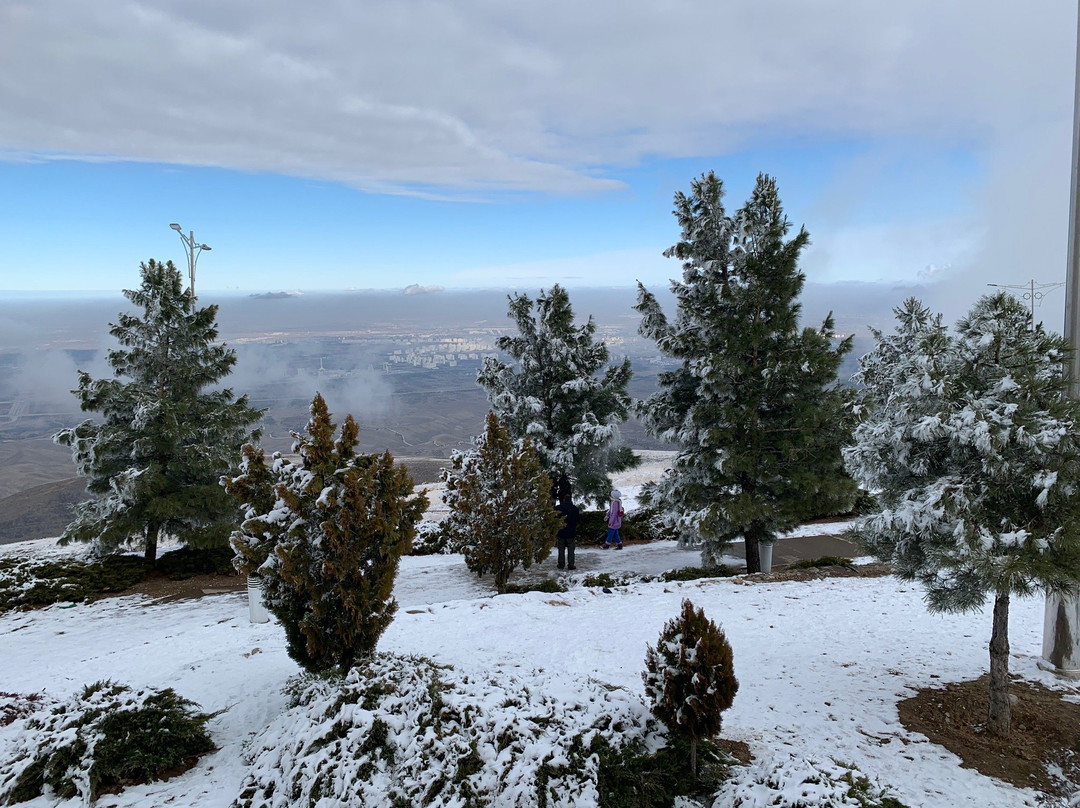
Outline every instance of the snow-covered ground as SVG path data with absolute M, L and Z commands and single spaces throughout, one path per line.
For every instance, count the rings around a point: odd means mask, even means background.
M 974 678 L 987 669 L 990 608 L 968 615 L 938 616 L 927 614 L 919 587 L 889 578 L 838 578 L 801 582 L 756 582 L 740 577 L 680 583 L 637 583 L 605 592 L 572 579 L 569 593 L 492 596 L 489 587 L 469 573 L 459 556 L 403 558 L 395 593 L 401 609 L 378 645 L 381 651 L 425 656 L 470 675 L 501 668 L 533 688 L 558 688 L 575 679 L 595 679 L 641 696 L 645 650 L 688 597 L 724 628 L 733 648 L 740 691 L 724 719 L 724 737 L 746 741 L 756 758 L 797 770 L 804 760 L 855 765 L 912 808 L 1011 808 L 1036 805 L 1038 796 L 960 767 L 956 756 L 901 727 L 895 704 L 918 688 Z M 105 599 L 92 604 L 0 615 L 0 692 L 46 692 L 61 699 L 96 680 L 109 679 L 134 686 L 171 687 L 217 715 L 209 725 L 218 749 L 183 776 L 101 797 L 98 806 L 168 806 L 174 808 L 229 806 L 244 777 L 249 742 L 286 709 L 285 683 L 299 668 L 286 656 L 283 632 L 276 623 L 250 624 L 245 594 L 221 594 L 188 601 L 155 604 L 140 596 Z M 647 573 L 699 563 L 698 555 L 665 542 L 613 551 L 582 548 L 579 568 Z M 1072 688 L 1039 669 L 1043 605 L 1039 598 L 1013 601 L 1011 625 L 1012 671 L 1053 688 Z M 5 552 L 43 551 L 43 542 L 4 548 Z M 631 497 L 639 484 L 620 479 L 619 486 Z M 0 729 L 0 761 L 6 738 Z M 52 805 L 41 797 L 30 806 Z
M 568 676 L 589 677 L 641 694 L 644 653 L 687 596 L 724 627 L 733 648 L 741 689 L 724 722 L 724 736 L 746 741 L 756 756 L 778 755 L 848 763 L 886 784 L 909 806 L 968 806 L 986 808 L 1034 805 L 1036 796 L 960 767 L 956 757 L 900 726 L 895 703 L 917 688 L 976 677 L 986 669 L 990 611 L 960 616 L 932 616 L 925 612 L 918 587 L 888 578 L 837 578 L 807 582 L 751 583 L 742 578 L 713 579 L 681 584 L 635 584 L 608 592 L 578 586 L 565 594 L 491 595 L 479 590 L 458 556 L 403 559 L 397 592 L 402 608 L 381 641 L 380 650 L 427 656 L 471 674 L 498 667 L 541 682 Z M 158 605 L 136 596 L 0 616 L 0 691 L 28 693 L 44 691 L 62 698 L 94 680 L 110 679 L 136 686 L 173 687 L 209 711 L 223 711 L 210 725 L 219 750 L 180 778 L 100 798 L 100 806 L 227 806 L 235 796 L 244 773 L 244 744 L 286 708 L 282 687 L 298 667 L 285 655 L 283 633 L 275 623 L 250 625 L 245 595 L 229 594 Z M 1011 634 L 1013 671 L 1054 688 L 1063 686 L 1035 665 L 1041 646 L 1042 601 L 1033 599 L 1014 601 Z M 644 572 L 684 565 L 687 556 L 669 543 L 597 554 L 600 560 Z

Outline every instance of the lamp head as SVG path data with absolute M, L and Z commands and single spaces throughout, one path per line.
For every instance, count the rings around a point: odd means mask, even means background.
M 212 249 L 209 245 L 203 244 L 199 244 L 198 247 L 200 250 L 204 250 L 208 251 Z
M 178 232 L 182 232 L 182 230 L 181 226 L 177 223 L 170 223 L 170 228 Z

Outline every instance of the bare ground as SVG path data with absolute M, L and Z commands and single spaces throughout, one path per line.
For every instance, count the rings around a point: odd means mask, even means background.
M 989 674 L 975 680 L 948 684 L 938 688 L 926 688 L 898 704 L 900 719 L 906 729 L 923 735 L 957 755 L 964 766 L 1015 785 L 1066 797 L 1080 787 L 1080 762 L 1076 747 L 1080 741 L 1080 705 L 1063 699 L 1070 693 L 1048 689 L 1039 684 L 1014 678 L 1010 685 L 1010 695 L 1016 699 L 1012 707 L 1011 733 L 1004 739 L 991 735 L 986 728 L 989 700 Z M 1052 776 L 1047 766 L 1060 769 L 1062 777 Z

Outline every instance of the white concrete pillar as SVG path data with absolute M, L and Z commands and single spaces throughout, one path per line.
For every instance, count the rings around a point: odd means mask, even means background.
M 269 616 L 264 603 L 261 578 L 257 575 L 249 575 L 247 578 L 247 583 L 249 606 L 249 618 L 251 623 L 265 623 L 269 621 Z
M 1057 595 L 1048 595 L 1046 601 L 1044 616 L 1044 628 L 1041 667 L 1070 679 L 1080 679 L 1080 650 L 1077 645 L 1080 634 L 1080 600 L 1074 597 L 1063 598 Z

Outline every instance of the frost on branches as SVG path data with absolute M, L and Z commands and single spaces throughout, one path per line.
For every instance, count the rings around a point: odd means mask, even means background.
M 494 574 L 497 593 L 505 593 L 510 573 L 520 565 L 526 568 L 548 556 L 561 523 L 552 499 L 550 478 L 544 473 L 528 438 L 519 446 L 514 443 L 494 412 L 488 412 L 485 434 L 477 437 L 475 449 L 452 456 L 452 468 L 443 471 L 446 488 L 442 498 L 451 511 L 441 526 L 450 546 L 463 552 L 468 568 L 479 576 Z
M 722 713 L 731 706 L 738 689 L 738 682 L 734 673 L 732 649 L 723 631 L 689 600 L 684 599 L 680 616 L 666 624 L 655 648 L 647 646 L 646 669 L 643 675 L 647 700 L 651 703 L 652 713 L 673 733 L 690 741 L 691 769 L 697 775 L 696 758 L 697 741 L 714 737 L 721 731 Z
M 508 315 L 515 321 L 520 335 L 500 337 L 496 345 L 516 362 L 516 366 L 491 357 L 486 358 L 476 380 L 486 391 L 492 408 L 515 441 L 530 437 L 543 469 L 556 483 L 564 475 L 581 495 L 601 505 L 613 487 L 609 475 L 633 466 L 638 461 L 628 448 L 619 444 L 618 425 L 627 419 L 630 398 L 626 388 L 631 377 L 630 360 L 607 367 L 609 352 L 604 342 L 595 342 L 595 325 L 591 317 L 584 325 L 576 326 L 567 291 L 556 284 L 548 294 L 541 291 L 535 302 L 522 293 L 511 297 Z
M 836 373 L 851 344 L 850 338 L 834 343 L 831 314 L 817 329 L 799 329 L 799 298 L 805 279 L 798 267 L 799 256 L 810 239 L 805 230 L 785 241 L 790 225 L 783 212 L 774 180 L 762 174 L 748 203 L 732 217 L 725 214 L 722 182 L 711 172 L 692 182 L 692 195 L 675 194 L 675 213 L 682 230 L 682 240 L 664 253 L 683 260 L 683 280 L 670 284 L 678 305 L 676 320 L 668 321 L 654 295 L 640 285 L 637 309 L 642 315 L 640 334 L 654 340 L 663 355 L 682 361 L 679 368 L 659 374 L 658 391 L 637 408 L 649 433 L 679 447 L 671 471 L 659 484 L 645 488 L 644 499 L 665 509 L 667 522 L 687 545 L 702 545 L 703 563 L 714 564 L 730 541 L 745 539 L 747 571 L 760 571 L 758 547 L 807 517 L 850 510 L 858 489 L 843 469 L 841 448 L 849 439 Z
M 294 434 L 301 463 L 294 463 L 275 453 L 269 469 L 259 448 L 246 446 L 240 475 L 222 480 L 226 489 L 242 503 L 246 519 L 231 539 L 241 571 L 262 576 L 267 608 L 278 617 L 286 631 L 289 655 L 307 669 L 318 673 L 335 667 L 347 671 L 357 659 L 370 654 L 397 611 L 391 595 L 401 555 L 407 550 L 428 503 L 425 495 L 412 495 L 413 481 L 403 466 L 396 466 L 389 452 L 369 455 L 356 453 L 358 426 L 348 414 L 335 441 L 335 428 L 323 397 L 315 395 L 306 435 Z
M 126 546 L 143 546 L 147 561 L 154 563 L 160 536 L 172 536 L 194 547 L 224 546 L 238 519 L 235 504 L 218 485 L 219 476 L 232 470 L 244 442 L 258 439 L 261 413 L 249 406 L 246 395 L 234 400 L 231 389 L 208 389 L 232 373 L 236 353 L 217 342 L 216 305 L 196 309 L 192 295 L 182 287 L 181 274 L 171 262 L 162 264 L 152 260 L 141 265 L 142 284 L 138 290 L 124 290 L 125 298 L 143 309 L 142 317 L 121 313 L 109 331 L 122 347 L 108 351 L 107 359 L 115 378 L 95 380 L 81 371 L 76 394 L 84 410 L 101 416 L 55 434 L 54 441 L 71 448 L 78 474 L 87 478 L 87 491 L 92 498 L 74 507 L 75 518 L 59 541 L 89 541 L 102 553 Z
M 1080 522 L 1074 503 L 1080 471 L 1080 443 L 1077 438 L 1078 403 L 1064 395 L 1063 360 L 1066 341 L 1033 325 L 1028 310 L 1012 296 L 1002 293 L 981 298 L 950 334 L 938 316 L 912 298 L 896 310 L 897 326 L 894 334 L 875 333 L 878 345 L 861 360 L 856 380 L 865 385 L 858 402 L 863 420 L 855 431 L 855 445 L 844 451 L 848 471 L 867 489 L 878 493 L 881 510 L 861 521 L 856 534 L 869 552 L 892 563 L 898 576 L 924 585 L 928 607 L 935 612 L 978 609 L 990 595 L 995 599 L 990 648 L 991 687 L 989 717 L 990 731 L 1000 735 L 1009 732 L 1008 663 L 1008 614 L 1010 595 L 1029 595 L 1036 591 L 1073 592 L 1080 581 Z

